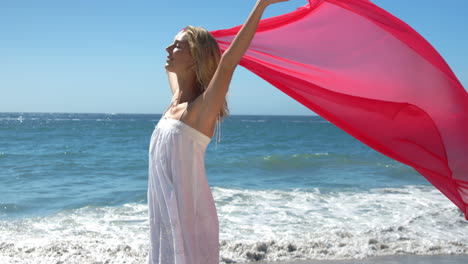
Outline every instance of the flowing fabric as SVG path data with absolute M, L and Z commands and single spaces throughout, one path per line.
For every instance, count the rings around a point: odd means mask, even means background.
M 240 64 L 310 109 L 372 148 L 415 169 L 459 207 L 467 218 L 468 188 L 468 97 L 467 93 L 446 62 L 430 44 L 414 30 L 402 21 L 367 0 L 310 0 L 307 5 L 287 14 L 262 20 L 259 25 L 255 37 Z M 230 44 L 241 26 L 212 32 L 224 52 Z

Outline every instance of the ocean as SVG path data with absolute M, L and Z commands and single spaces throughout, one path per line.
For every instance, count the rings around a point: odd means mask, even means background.
M 362 259 L 367 257 L 408 254 L 431 255 L 459 254 L 468 256 L 468 223 L 461 212 L 444 196 L 411 168 L 379 154 L 318 116 L 250 116 L 234 115 L 223 121 L 221 141 L 215 149 L 214 138 L 206 151 L 207 177 L 215 200 L 220 224 L 220 263 L 231 263 L 261 260 L 334 259 Z M 148 149 L 151 134 L 161 115 L 139 114 L 10 113 L 0 113 L 0 263 L 145 263 L 148 252 L 149 226 L 147 216 Z

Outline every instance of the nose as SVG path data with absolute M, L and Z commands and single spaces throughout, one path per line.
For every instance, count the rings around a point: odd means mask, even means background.
M 169 46 L 166 48 L 166 50 L 170 55 L 172 53 L 173 47 L 174 45 L 173 44 Z

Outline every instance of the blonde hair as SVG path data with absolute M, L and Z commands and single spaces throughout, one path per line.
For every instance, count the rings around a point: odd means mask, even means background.
M 191 53 L 195 63 L 194 68 L 196 74 L 198 85 L 200 88 L 200 93 L 203 93 L 209 84 L 218 66 L 221 56 L 221 52 L 217 42 L 210 32 L 203 28 L 191 26 L 189 25 L 180 32 L 185 32 L 191 51 Z M 223 107 L 219 113 L 220 117 L 227 116 L 229 112 L 226 97 L 225 98 Z

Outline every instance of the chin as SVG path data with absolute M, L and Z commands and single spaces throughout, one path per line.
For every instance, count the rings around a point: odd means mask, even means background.
M 170 66 L 167 62 L 165 65 L 165 69 L 170 72 L 173 72 L 173 70 L 171 66 L 171 64 Z

